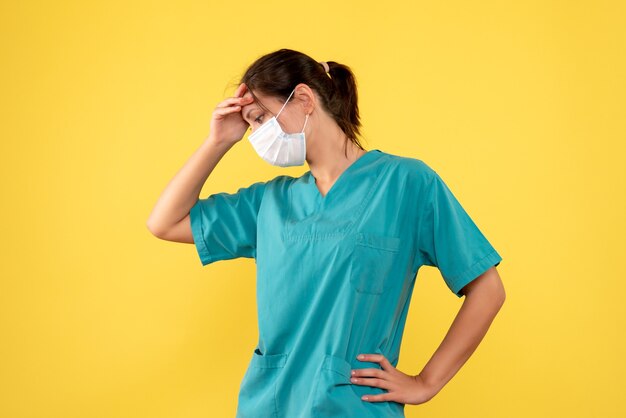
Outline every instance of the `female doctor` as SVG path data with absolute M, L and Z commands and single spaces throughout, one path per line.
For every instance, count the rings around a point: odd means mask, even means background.
M 149 230 L 160 239 L 194 244 L 202 265 L 240 257 L 255 258 L 259 337 L 239 389 L 237 417 L 325 418 L 330 417 L 404 417 L 405 404 L 417 405 L 432 399 L 465 363 L 480 343 L 506 297 L 496 266 L 503 259 L 478 228 L 436 171 L 419 159 L 395 155 L 376 149 L 365 151 L 358 139 L 360 125 L 355 78 L 349 67 L 333 61 L 321 63 L 298 51 L 281 49 L 258 58 L 247 70 L 233 96 L 219 103 L 212 114 L 210 134 L 163 191 L 147 222 Z M 437 267 L 450 291 L 465 299 L 445 338 L 422 370 L 415 375 L 397 370 L 401 340 L 418 269 L 424 265 Z M 210 174 L 227 151 L 243 137 L 249 127 L 249 141 L 260 157 L 276 167 L 308 165 L 310 170 L 298 177 L 283 175 L 240 188 L 234 193 L 220 192 L 199 200 L 199 193 Z

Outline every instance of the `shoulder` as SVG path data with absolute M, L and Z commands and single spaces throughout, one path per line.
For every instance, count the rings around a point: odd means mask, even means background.
M 295 180 L 299 179 L 293 176 L 283 175 L 279 175 L 270 179 L 257 181 L 247 186 L 240 187 L 242 188 L 264 189 L 271 188 L 279 188 L 285 185 L 288 185 Z
M 391 166 L 390 169 L 406 181 L 408 181 L 414 184 L 423 184 L 430 183 L 437 175 L 436 171 L 431 166 L 421 159 L 414 157 L 397 155 L 388 153 L 384 153 L 388 161 Z
M 297 181 L 304 176 L 296 177 L 288 175 L 279 175 L 264 182 L 266 187 L 270 187 L 274 189 L 288 188 L 291 184 Z
M 302 176 L 298 177 L 287 175 L 279 175 L 267 180 L 256 182 L 251 186 L 256 187 L 265 195 L 269 194 L 275 196 L 285 196 L 288 192 L 291 186 L 296 183 L 300 181 L 304 177 L 304 173 Z
M 225 191 L 213 193 L 210 197 L 236 197 L 254 200 L 261 200 L 266 193 L 272 191 L 281 189 L 295 179 L 294 177 L 284 175 L 280 175 L 273 178 L 265 180 L 258 180 L 254 182 L 238 186 L 236 191 Z

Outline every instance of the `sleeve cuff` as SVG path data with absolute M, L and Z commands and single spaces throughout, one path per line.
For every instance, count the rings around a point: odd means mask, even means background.
M 452 284 L 451 289 L 456 296 L 460 298 L 464 295 L 459 292 L 466 285 L 488 270 L 491 267 L 499 264 L 502 258 L 495 249 L 493 251 L 488 254 L 476 262 L 462 273 L 454 277 L 451 281 Z
M 196 249 L 201 262 L 203 266 L 212 262 L 212 258 L 205 241 L 202 225 L 202 210 L 198 201 L 190 210 L 190 217 L 191 229 Z

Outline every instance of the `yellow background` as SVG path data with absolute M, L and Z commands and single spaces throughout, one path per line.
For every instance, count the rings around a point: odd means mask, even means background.
M 623 398 L 626 305 L 625 220 L 626 7 L 619 1 L 469 1 L 407 2 L 272 1 L 254 2 L 2 1 L 0 18 L 1 78 L 2 229 L 0 275 L 0 418 L 234 417 L 239 384 L 257 340 L 254 263 L 252 259 L 225 261 L 202 267 L 194 246 L 157 240 L 146 228 L 146 220 L 162 189 L 208 135 L 211 112 L 217 103 L 232 94 L 239 75 L 259 56 L 283 47 L 299 50 L 318 60 L 334 60 L 351 66 L 357 77 L 366 148 L 419 158 L 437 170 L 503 258 L 499 268 L 508 299 L 475 354 L 435 398 L 423 405 L 406 405 L 406 417 L 625 417 Z M 421 269 L 411 303 L 398 369 L 416 375 L 437 348 L 463 301 L 448 290 L 436 268 Z M 255 154 L 246 137 L 223 158 L 200 194 L 228 191 L 282 174 L 301 175 L 308 167 L 271 167 Z

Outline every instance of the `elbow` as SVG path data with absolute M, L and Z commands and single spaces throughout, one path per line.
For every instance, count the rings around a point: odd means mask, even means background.
M 501 289 L 496 296 L 499 306 L 500 309 L 504 303 L 506 299 L 506 293 L 503 286 L 499 289 Z
M 503 305 L 506 299 L 506 293 L 503 284 L 501 280 L 497 280 L 495 283 L 495 286 L 493 286 L 491 294 L 491 298 L 494 302 L 495 307 L 499 311 Z
M 492 286 L 490 286 L 490 299 L 492 299 L 497 306 L 498 310 L 502 307 L 506 299 L 506 294 L 503 283 L 498 274 L 492 282 Z
M 161 239 L 164 235 L 164 233 L 163 229 L 158 226 L 155 222 L 150 219 L 148 219 L 146 223 L 146 226 L 150 233 L 156 237 Z

